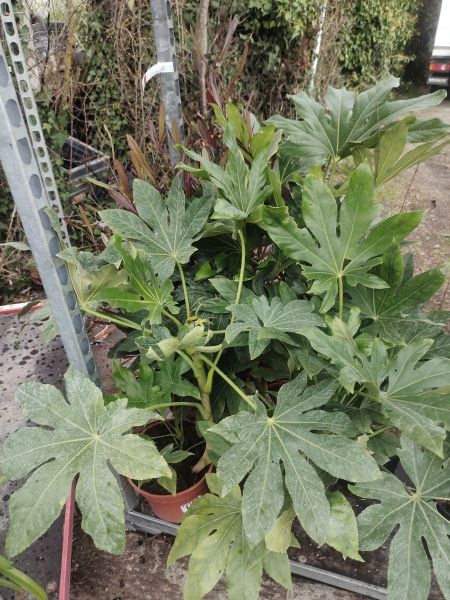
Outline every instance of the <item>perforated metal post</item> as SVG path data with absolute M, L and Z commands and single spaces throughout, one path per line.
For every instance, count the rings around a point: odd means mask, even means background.
M 9 70 L 3 46 L 0 42 L 0 160 L 34 258 L 53 314 L 58 326 L 61 337 L 69 362 L 81 372 L 98 382 L 96 367 L 80 311 L 71 284 L 66 263 L 56 256 L 61 249 L 59 238 L 52 226 L 46 210 L 51 204 L 34 154 L 31 139 L 24 120 L 12 78 Z
M 32 140 L 32 147 L 44 187 L 46 191 L 46 200 L 48 204 L 56 213 L 60 222 L 61 234 L 66 244 L 70 245 L 66 224 L 51 162 L 49 156 L 30 80 L 11 0 L 0 0 L 0 18 L 4 34 L 5 44 L 7 45 L 10 57 L 10 64 L 12 65 L 17 83 L 18 94 L 22 108 Z
M 153 18 L 153 28 L 154 32 L 158 63 L 163 63 L 172 62 L 174 67 L 173 72 L 160 73 L 161 91 L 161 100 L 165 108 L 165 119 L 169 150 L 172 163 L 176 163 L 180 158 L 178 152 L 174 149 L 173 131 L 178 130 L 181 142 L 184 138 L 184 129 L 179 79 L 176 55 L 171 6 L 170 0 L 151 0 L 151 7 Z

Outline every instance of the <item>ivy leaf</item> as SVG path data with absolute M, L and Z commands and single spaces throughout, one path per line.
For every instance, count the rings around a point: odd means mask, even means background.
M 448 394 L 438 392 L 440 388 L 450 385 L 450 359 L 437 357 L 419 363 L 432 345 L 432 340 L 419 339 L 402 348 L 389 359 L 385 345 L 378 339 L 374 340 L 370 359 L 361 353 L 354 342 L 333 336 L 329 336 L 317 329 L 311 329 L 305 333 L 314 349 L 318 352 L 328 357 L 341 368 L 339 379 L 347 390 L 352 391 L 355 382 L 364 383 L 368 389 L 373 399 L 381 403 L 383 413 L 405 435 L 441 456 L 443 451 L 443 441 L 446 436 L 446 429 L 450 428 L 450 404 Z
M 82 527 L 93 539 L 97 547 L 115 554 L 121 553 L 125 546 L 124 507 L 121 489 L 108 463 L 119 473 L 131 478 L 146 479 L 171 474 L 168 466 L 157 450 L 153 442 L 128 432 L 135 426 L 145 425 L 149 420 L 161 418 L 148 410 L 128 409 L 126 399 L 119 399 L 105 406 L 101 392 L 90 380 L 70 367 L 64 378 L 68 402 L 54 386 L 31 382 L 18 387 L 17 397 L 28 417 L 40 426 L 23 428 L 9 437 L 0 455 L 0 469 L 11 479 L 20 479 L 32 472 L 27 482 L 11 496 L 9 507 L 11 524 L 6 541 L 6 550 L 11 557 L 19 554 L 48 529 L 58 516 L 63 508 L 73 480 L 78 475 L 76 499 L 82 514 Z
M 310 292 L 324 297 L 320 311 L 325 313 L 334 306 L 338 290 L 338 281 L 343 279 L 351 286 L 361 285 L 371 288 L 385 288 L 389 285 L 379 277 L 369 272 L 373 267 L 381 262 L 386 246 L 390 245 L 394 239 L 401 240 L 409 234 L 420 222 L 423 213 L 419 211 L 399 214 L 387 218 L 376 225 L 366 234 L 378 213 L 378 209 L 374 202 L 374 181 L 369 169 L 366 165 L 360 165 L 352 175 L 345 198 L 339 211 L 334 197 L 328 186 L 321 180 L 311 176 L 305 177 L 302 206 L 302 214 L 307 228 L 299 229 L 292 217 L 287 216 L 286 209 L 265 207 L 262 226 L 287 257 L 302 262 L 305 277 L 313 282 Z
M 200 237 L 200 233 L 209 216 L 211 205 L 211 200 L 203 198 L 198 198 L 191 200 L 187 209 L 185 205 L 185 197 L 180 178 L 176 177 L 165 202 L 158 191 L 147 182 L 139 180 L 134 181 L 133 190 L 134 200 L 139 215 L 118 209 L 110 209 L 104 210 L 99 213 L 102 220 L 113 232 L 128 240 L 136 240 L 150 260 L 156 273 L 164 280 L 172 275 L 177 262 L 181 264 L 186 264 L 196 249 L 192 244 Z
M 351 155 L 353 150 L 369 142 L 371 137 L 396 120 L 403 114 L 440 104 L 445 97 L 443 90 L 416 98 L 404 100 L 388 101 L 389 96 L 393 88 L 398 86 L 399 82 L 397 78 L 389 76 L 358 95 L 343 88 L 339 89 L 328 87 L 325 96 L 326 108 L 303 92 L 290 97 L 294 103 L 299 121 L 278 116 L 271 117 L 267 123 L 283 130 L 287 136 L 292 156 L 301 158 L 308 164 L 324 163 L 331 158 L 337 160 Z
M 253 359 L 257 357 L 267 348 L 272 338 L 292 344 L 292 340 L 288 333 L 301 334 L 305 328 L 315 326 L 323 326 L 323 319 L 313 313 L 314 306 L 311 302 L 303 300 L 295 300 L 288 302 L 283 302 L 278 298 L 273 298 L 270 304 L 266 297 L 254 298 L 251 304 L 234 304 L 229 307 L 234 318 L 234 322 L 227 326 L 225 333 L 225 342 L 230 343 L 241 333 L 248 333 L 250 357 Z
M 168 558 L 169 566 L 181 557 L 190 555 L 189 567 L 184 589 L 184 600 L 199 600 L 213 588 L 225 573 L 229 600 L 258 600 L 264 560 L 270 556 L 263 542 L 254 548 L 248 543 L 242 523 L 241 493 L 238 487 L 234 487 L 222 498 L 212 494 L 206 494 L 194 501 L 182 522 Z M 289 573 L 282 581 L 283 570 L 280 568 L 280 576 L 275 575 L 277 581 L 289 589 L 290 585 Z M 279 554 L 282 561 L 289 566 L 287 554 Z M 209 486 L 212 477 L 208 477 Z
M 181 162 L 178 166 L 188 172 L 193 172 L 197 175 L 210 180 L 221 193 L 221 197 L 217 199 L 214 209 L 213 219 L 237 221 L 243 221 L 249 218 L 271 193 L 271 187 L 268 183 L 267 176 L 267 170 L 269 159 L 276 152 L 281 134 L 274 134 L 272 143 L 266 146 L 258 153 L 249 168 L 246 162 L 230 126 L 226 126 L 224 133 L 224 141 L 229 149 L 227 164 L 224 169 L 201 155 L 184 148 L 184 153 L 193 160 L 201 164 L 202 170 L 192 168 Z
M 415 486 L 411 489 L 391 474 L 384 473 L 381 480 L 370 483 L 364 483 L 350 488 L 353 493 L 364 498 L 375 499 L 379 502 L 368 507 L 358 517 L 358 524 L 361 550 L 374 550 L 383 544 L 397 525 L 399 525 L 391 541 L 388 572 L 388 596 L 397 600 L 427 600 L 430 587 L 430 564 L 427 551 L 430 555 L 435 575 L 445 598 L 450 598 L 450 579 L 448 575 L 450 570 L 450 523 L 441 515 L 436 506 L 436 499 L 450 502 L 450 464 L 443 465 L 436 455 L 428 451 L 423 451 L 419 446 L 408 440 L 402 438 L 402 449 L 399 453 L 402 466 Z
M 226 493 L 248 475 L 244 487 L 242 511 L 245 532 L 252 544 L 258 544 L 272 527 L 284 503 L 284 485 L 292 500 L 292 505 L 303 527 L 310 537 L 320 544 L 324 542 L 327 536 L 330 510 L 323 483 L 310 461 L 333 476 L 352 481 L 361 481 L 379 476 L 378 467 L 371 457 L 354 442 L 335 432 L 336 420 L 346 428 L 351 422 L 339 413 L 315 410 L 328 402 L 336 390 L 338 384 L 328 379 L 313 386 L 306 388 L 306 376 L 302 374 L 291 382 L 281 387 L 273 416 L 269 416 L 263 405 L 258 405 L 256 414 L 241 412 L 223 420 L 209 430 L 231 443 L 231 447 L 219 459 L 217 473 L 222 484 L 223 493 Z M 284 483 L 280 464 L 281 460 L 284 468 Z
M 431 269 L 413 277 L 405 277 L 405 260 L 398 243 L 394 242 L 383 255 L 383 260 L 380 270 L 380 276 L 389 284 L 389 288 L 381 290 L 368 289 L 358 285 L 350 292 L 355 305 L 360 308 L 362 318 L 370 319 L 373 323 L 369 331 L 375 335 L 379 335 L 387 341 L 398 341 L 402 331 L 407 324 L 418 320 L 417 318 L 404 320 L 406 316 L 426 302 L 439 290 L 445 280 L 444 274 L 439 269 Z

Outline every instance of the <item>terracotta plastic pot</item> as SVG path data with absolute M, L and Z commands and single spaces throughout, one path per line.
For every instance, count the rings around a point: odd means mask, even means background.
M 175 494 L 153 494 L 145 491 L 138 487 L 133 481 L 129 480 L 129 482 L 136 492 L 145 499 L 150 506 L 157 517 L 172 523 L 179 523 L 191 504 L 194 500 L 208 491 L 206 475 L 191 487 Z M 213 470 L 211 465 L 208 472 Z

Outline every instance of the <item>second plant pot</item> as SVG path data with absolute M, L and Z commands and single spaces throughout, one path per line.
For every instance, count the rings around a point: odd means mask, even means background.
M 174 494 L 155 494 L 147 492 L 138 487 L 133 481 L 129 480 L 130 484 L 135 490 L 150 506 L 155 515 L 160 518 L 172 523 L 179 523 L 191 504 L 194 500 L 208 491 L 205 475 L 197 482 L 193 486 Z M 213 466 L 210 466 L 208 472 L 211 472 Z

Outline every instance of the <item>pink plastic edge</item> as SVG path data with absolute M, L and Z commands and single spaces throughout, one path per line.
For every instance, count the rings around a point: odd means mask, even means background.
M 73 527 L 75 507 L 75 480 L 72 484 L 70 493 L 66 502 L 63 530 L 63 540 L 61 560 L 60 578 L 59 587 L 59 600 L 70 600 L 71 565 L 72 555 L 72 549 Z M 18 303 L 14 304 L 4 305 L 0 306 L 0 315 L 9 315 L 18 313 L 29 303 Z M 35 310 L 41 307 L 43 303 L 39 303 L 30 309 Z
M 0 306 L 0 315 L 7 315 L 16 314 L 20 312 L 23 308 L 29 304 L 29 302 L 22 303 L 10 304 Z M 36 310 L 42 307 L 44 303 L 40 302 L 31 308 L 30 311 Z
M 71 491 L 66 502 L 63 530 L 63 542 L 61 560 L 59 591 L 59 600 L 70 600 L 71 565 L 72 557 L 72 551 L 73 529 L 75 506 L 75 480 L 72 484 Z

